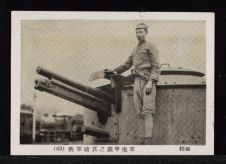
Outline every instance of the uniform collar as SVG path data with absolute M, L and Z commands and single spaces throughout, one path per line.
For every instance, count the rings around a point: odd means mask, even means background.
M 138 47 L 139 46 L 145 43 L 147 41 L 145 40 L 143 41 L 138 43 Z

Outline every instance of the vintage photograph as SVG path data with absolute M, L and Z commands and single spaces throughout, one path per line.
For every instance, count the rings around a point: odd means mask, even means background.
M 213 134 L 214 116 L 214 15 L 210 13 L 148 13 L 78 12 L 12 12 L 12 77 L 11 88 L 12 92 L 11 113 L 11 154 L 18 155 L 133 155 L 154 155 L 175 154 L 179 155 L 208 154 L 213 154 L 214 132 Z

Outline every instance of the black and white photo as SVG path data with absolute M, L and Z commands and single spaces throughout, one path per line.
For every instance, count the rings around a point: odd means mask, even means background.
M 11 84 L 12 91 L 11 112 L 11 154 L 16 155 L 163 155 L 213 155 L 214 130 L 214 13 L 197 13 L 105 12 L 25 12 L 14 11 L 12 15 L 12 37 Z

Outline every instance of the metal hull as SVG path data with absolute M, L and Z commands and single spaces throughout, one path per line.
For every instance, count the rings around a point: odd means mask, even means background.
M 154 120 L 153 135 L 152 140 L 150 144 L 155 145 L 201 145 L 205 144 L 205 125 L 206 111 L 205 86 L 194 85 L 192 86 L 158 86 L 157 90 L 156 105 L 156 110 L 153 116 Z M 85 110 L 85 125 L 107 129 L 112 132 L 112 136 L 114 135 L 115 140 L 107 142 L 107 144 L 128 144 L 134 145 L 141 144 L 142 137 L 144 136 L 144 123 L 143 119 L 138 118 L 134 106 L 132 86 L 128 88 L 123 90 L 122 91 L 122 109 L 121 113 L 113 113 L 111 119 L 109 119 L 106 125 L 101 125 L 97 120 L 97 116 L 93 112 L 89 110 Z M 84 144 L 106 144 L 105 142 L 97 141 L 95 137 L 89 136 L 85 136 L 84 140 Z

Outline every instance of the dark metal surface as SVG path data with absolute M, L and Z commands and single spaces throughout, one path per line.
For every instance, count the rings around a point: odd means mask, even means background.
M 187 69 L 186 69 L 179 67 L 177 68 L 167 68 L 169 69 L 163 68 L 161 70 L 161 75 L 186 75 L 199 76 L 201 77 L 205 75 L 204 73 L 200 72 Z
M 111 87 L 113 92 L 114 98 L 114 102 L 115 102 L 112 106 L 112 110 L 113 110 L 117 113 L 121 112 L 121 93 L 123 86 L 123 76 L 119 75 L 113 75 L 113 77 L 112 75 L 110 79 L 111 81 Z
M 84 135 L 85 134 L 93 136 L 100 138 L 108 138 L 110 137 L 110 133 L 106 130 L 98 128 L 89 127 L 85 126 L 83 126 L 81 127 L 81 131 Z
M 71 80 L 56 73 L 48 70 L 39 66 L 38 68 L 37 66 L 36 72 L 41 75 L 50 79 L 54 79 L 59 81 L 70 86 L 75 88 L 84 92 L 86 92 L 100 98 L 110 102 L 113 103 L 113 97 L 112 95 L 97 88 L 93 88 Z
M 80 125 L 74 125 L 73 127 L 73 131 L 76 132 L 88 135 L 94 136 L 100 138 L 108 138 L 110 137 L 110 133 L 106 130 L 95 127 L 91 127 Z
M 57 96 L 67 100 L 83 106 L 88 108 L 97 112 L 102 112 L 110 114 L 111 104 L 108 103 L 101 99 L 95 97 L 79 90 L 75 89 L 51 80 L 37 80 L 35 85 L 35 89 L 49 93 Z

